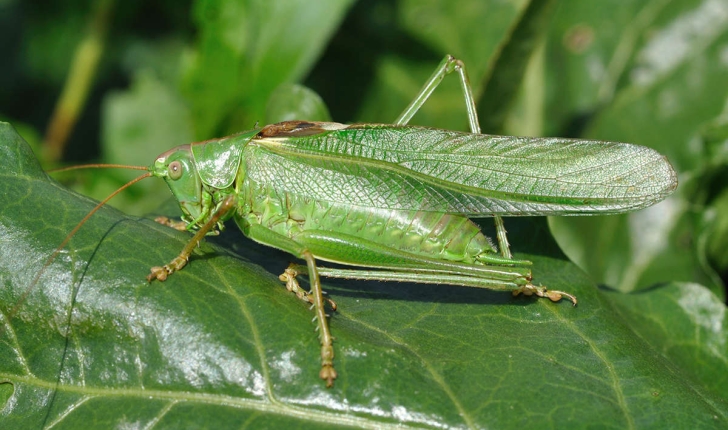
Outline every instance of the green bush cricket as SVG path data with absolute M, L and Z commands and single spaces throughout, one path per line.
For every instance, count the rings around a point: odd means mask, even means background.
M 501 216 L 615 214 L 641 209 L 661 201 L 677 187 L 677 176 L 665 157 L 648 148 L 630 144 L 554 138 L 534 138 L 481 135 L 474 100 L 462 62 L 447 55 L 413 101 L 392 125 L 287 121 L 231 136 L 177 147 L 159 156 L 145 174 L 116 191 L 112 196 L 143 177 L 155 176 L 165 179 L 184 214 L 181 222 L 159 221 L 178 229 L 197 231 L 179 255 L 166 265 L 152 268 L 147 280 L 162 280 L 184 267 L 197 244 L 207 235 L 222 231 L 224 221 L 232 219 L 249 239 L 287 252 L 305 261 L 305 265 L 291 264 L 280 277 L 288 289 L 313 306 L 321 347 L 321 377 L 330 388 L 336 378 L 333 343 L 327 320 L 326 304 L 335 309 L 334 301 L 324 299 L 320 277 L 447 284 L 533 294 L 556 301 L 565 296 L 577 305 L 575 296 L 532 284 L 530 261 L 512 259 Z M 470 125 L 470 134 L 406 125 L 445 76 L 455 71 L 459 75 Z M 497 246 L 467 217 L 492 217 L 496 220 Z M 80 222 L 46 262 L 46 268 L 82 224 L 107 201 L 108 197 Z M 318 260 L 354 267 L 350 269 L 319 267 Z M 307 275 L 311 291 L 301 289 L 296 276 Z M 32 282 L 37 284 L 41 271 Z

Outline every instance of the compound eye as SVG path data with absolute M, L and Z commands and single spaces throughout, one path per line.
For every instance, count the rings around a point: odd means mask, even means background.
M 181 162 L 179 161 L 174 161 L 169 164 L 168 169 L 168 176 L 173 180 L 177 180 L 181 178 L 183 173 L 183 166 Z

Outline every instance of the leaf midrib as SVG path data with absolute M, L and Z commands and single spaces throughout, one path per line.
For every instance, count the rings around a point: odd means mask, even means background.
M 230 407 L 290 417 L 303 420 L 330 425 L 335 424 L 370 429 L 388 428 L 401 429 L 403 424 L 394 424 L 383 422 L 377 422 L 345 413 L 334 413 L 324 410 L 313 410 L 288 404 L 263 400 L 248 399 L 220 394 L 214 394 L 131 388 L 99 388 L 86 385 L 82 386 L 56 383 L 30 376 L 20 376 L 0 371 L 0 381 L 5 381 L 13 384 L 22 383 L 44 389 L 104 398 L 119 397 L 138 398 L 147 401 L 152 398 L 173 401 L 177 403 L 196 403 Z

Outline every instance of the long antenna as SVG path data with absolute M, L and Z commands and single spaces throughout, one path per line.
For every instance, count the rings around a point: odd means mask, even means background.
M 148 167 L 140 166 L 129 165 L 115 164 L 104 164 L 99 163 L 93 164 L 71 166 L 53 169 L 46 171 L 49 173 L 54 173 L 80 169 L 93 168 L 119 168 L 135 170 L 148 170 Z
M 78 231 L 91 217 L 95 213 L 110 200 L 122 191 L 141 180 L 152 176 L 152 173 L 148 172 L 126 183 L 116 190 L 95 206 L 69 233 L 61 243 L 48 258 L 35 276 L 26 290 L 12 309 L 8 315 L 8 320 L 12 319 L 17 311 L 27 298 L 32 290 L 38 282 L 40 278 L 57 257 L 63 248 L 68 244 L 71 239 Z M 78 166 L 81 168 L 90 166 Z M 131 166 L 135 168 L 138 166 Z M 63 169 L 70 170 L 68 168 Z

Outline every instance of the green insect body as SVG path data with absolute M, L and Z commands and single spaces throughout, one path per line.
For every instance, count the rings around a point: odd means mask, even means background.
M 156 160 L 153 174 L 165 179 L 180 202 L 186 219 L 199 229 L 226 199 L 233 197 L 235 210 L 223 216 L 222 221 L 232 216 L 245 234 L 267 245 L 288 250 L 278 242 L 256 237 L 256 232 L 263 228 L 282 241 L 289 239 L 311 250 L 317 259 L 372 268 L 395 269 L 400 266 L 435 270 L 440 262 L 461 262 L 463 270 L 475 270 L 469 264 L 496 263 L 527 266 L 528 262 L 505 259 L 497 255 L 495 247 L 478 226 L 465 216 L 428 210 L 405 210 L 400 208 L 413 205 L 408 189 L 399 197 L 393 193 L 389 201 L 357 205 L 335 202 L 336 197 L 322 198 L 323 194 L 337 194 L 341 190 L 313 192 L 316 198 L 286 189 L 285 181 L 294 180 L 300 169 L 290 170 L 287 177 L 279 171 L 266 169 L 272 165 L 279 166 L 277 156 L 263 149 L 271 132 L 264 129 L 248 139 L 233 138 L 184 146 L 162 155 Z M 340 139 L 325 128 L 333 127 L 356 132 L 367 140 L 367 129 L 376 132 L 389 126 L 347 126 L 331 123 L 288 122 L 269 126 L 276 131 L 276 138 L 283 136 L 291 141 L 309 142 L 314 138 L 322 141 Z M 229 162 L 236 181 L 218 181 L 217 186 L 200 179 L 197 167 L 197 155 L 210 153 L 208 145 L 242 146 L 231 150 L 235 155 L 224 154 L 222 158 Z M 360 172 L 353 172 L 347 180 L 349 186 L 346 192 L 362 197 L 373 190 L 370 182 L 352 183 L 352 179 L 361 178 Z M 527 270 L 513 270 L 524 286 L 529 275 Z M 435 130 L 404 126 L 402 130 L 418 130 L 432 134 Z M 452 271 L 454 266 L 445 263 L 440 270 Z M 307 137 L 294 137 L 303 129 Z M 350 157 L 353 164 L 362 157 Z M 341 196 L 338 200 L 355 199 Z M 323 162 L 322 157 L 317 157 L 316 162 Z M 315 137 L 311 131 L 319 131 Z
M 512 260 L 498 255 L 494 245 L 467 216 L 615 213 L 637 209 L 659 201 L 673 190 L 674 171 L 661 155 L 650 149 L 622 143 L 600 143 L 563 139 L 537 139 L 480 135 L 409 126 L 363 125 L 288 121 L 228 138 L 182 146 L 160 156 L 155 162 L 151 174 L 164 178 L 179 201 L 190 227 L 206 233 L 232 217 L 247 237 L 298 256 L 368 268 L 364 271 L 318 269 L 319 275 L 349 278 L 440 282 L 532 293 L 558 300 L 563 294 L 532 285 L 528 261 Z M 300 297 L 315 303 L 296 283 L 295 275 L 306 269 L 300 268 L 282 277 Z M 153 269 L 150 279 L 162 279 L 182 266 L 175 264 Z M 333 368 L 328 362 L 323 377 L 331 385 Z
M 461 62 L 447 55 L 415 100 L 392 125 L 361 124 L 349 125 L 326 122 L 288 121 L 220 139 L 180 146 L 159 156 L 149 169 L 151 175 L 164 179 L 179 202 L 185 223 L 165 222 L 176 228 L 197 231 L 181 253 L 165 266 L 153 267 L 147 279 L 163 281 L 172 273 L 183 268 L 200 239 L 223 228 L 223 222 L 232 218 L 249 239 L 279 249 L 305 261 L 305 265 L 291 264 L 280 277 L 290 291 L 313 305 L 321 344 L 321 377 L 330 387 L 335 379 L 333 339 L 329 330 L 320 276 L 336 278 L 449 284 L 533 294 L 556 301 L 566 296 L 576 305 L 575 296 L 533 284 L 529 261 L 512 259 L 501 216 L 611 214 L 641 209 L 662 200 L 678 186 L 675 172 L 665 158 L 654 150 L 630 144 L 551 138 L 535 138 L 481 135 L 472 93 Z M 446 74 L 459 73 L 472 133 L 441 130 L 406 125 Z M 494 217 L 498 247 L 468 217 Z M 311 289 L 305 292 L 297 282 L 297 275 L 308 275 Z M 316 261 L 330 261 L 353 268 L 321 267 Z

